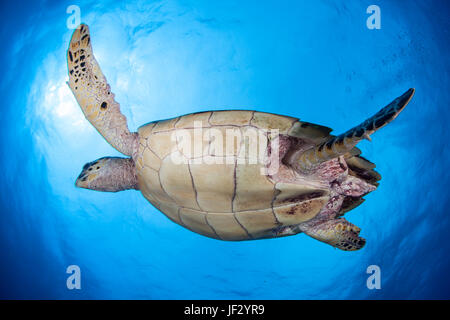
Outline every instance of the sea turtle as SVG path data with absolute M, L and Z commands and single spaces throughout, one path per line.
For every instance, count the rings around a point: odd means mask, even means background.
M 330 135 L 330 128 L 302 121 L 296 118 L 261 112 L 242 110 L 200 112 L 142 125 L 135 134 L 129 131 L 126 120 L 93 54 L 88 26 L 82 23 L 74 32 L 67 53 L 70 87 L 85 116 L 107 141 L 127 158 L 105 157 L 86 164 L 76 181 L 76 187 L 113 192 L 130 189 L 140 190 L 145 198 L 175 223 L 208 237 L 224 240 L 247 240 L 280 237 L 302 233 L 346 251 L 361 249 L 366 241 L 359 235 L 361 229 L 341 217 L 362 203 L 364 195 L 376 189 L 381 176 L 374 170 L 375 165 L 361 156 L 361 152 L 355 145 L 397 117 L 413 96 L 414 89 L 410 89 L 363 123 L 338 136 Z

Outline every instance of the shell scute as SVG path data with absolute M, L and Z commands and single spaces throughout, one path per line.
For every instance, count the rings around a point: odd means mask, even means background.
M 161 160 L 149 147 L 145 147 L 142 153 L 141 152 L 142 156 L 140 157 L 139 158 L 138 162 L 143 160 L 143 165 L 149 166 L 151 168 L 157 171 L 160 169 L 161 165 Z
M 209 150 L 209 141 L 205 140 L 202 130 L 192 129 L 179 129 L 173 133 L 176 141 L 176 147 L 179 152 L 187 159 L 200 158 L 208 154 Z
M 160 210 L 171 220 L 178 224 L 182 224 L 182 222 L 179 216 L 179 206 L 176 205 L 172 203 L 161 202 L 156 205 L 158 208 Z
M 194 113 L 190 114 L 180 117 L 178 121 L 176 122 L 174 127 L 177 128 L 194 128 L 192 127 L 197 126 L 201 125 L 201 127 L 210 127 L 209 120 L 211 116 L 212 112 L 200 112 L 198 113 Z
M 239 125 L 237 126 L 249 125 L 254 113 L 253 111 L 236 110 L 231 112 L 229 111 L 214 111 L 209 121 L 211 125 Z
M 145 139 L 152 133 L 153 127 L 158 123 L 156 122 L 151 122 L 138 128 L 138 133 L 140 137 L 141 141 L 143 139 Z
M 298 138 L 307 140 L 312 141 L 315 145 L 325 141 L 330 137 L 330 133 L 332 129 L 327 127 L 307 122 L 297 121 L 293 125 L 288 132 L 288 135 Z
M 174 202 L 163 189 L 161 185 L 158 171 L 157 171 L 146 166 L 141 169 L 138 175 L 138 181 L 139 187 L 143 192 L 143 194 L 145 189 L 145 194 L 149 194 L 153 198 L 154 198 L 159 202 L 170 203 Z
M 197 202 L 197 198 L 192 179 L 188 163 L 178 163 L 169 156 L 165 158 L 162 162 L 159 174 L 162 187 L 172 200 L 173 199 L 180 207 L 184 207 L 201 210 Z
M 248 233 L 252 238 L 256 239 L 260 238 L 273 237 L 272 231 L 278 224 L 277 220 L 276 220 L 272 209 L 263 209 L 265 210 L 236 212 L 235 215 L 237 219 L 242 226 Z
M 156 122 L 156 123 L 152 129 L 152 133 L 155 133 L 164 131 L 168 131 L 175 128 L 175 125 L 178 121 L 180 117 L 175 117 L 177 118 L 173 118 Z
M 179 214 L 180 218 L 184 226 L 193 231 L 209 237 L 218 239 L 219 237 L 208 223 L 206 219 L 206 213 L 199 211 L 193 210 L 186 208 L 179 208 Z
M 151 134 L 147 139 L 147 146 L 161 159 L 165 158 L 165 157 L 173 152 L 177 151 L 176 141 L 176 137 L 172 131 L 165 131 Z
M 241 226 L 232 213 L 215 213 L 207 212 L 206 217 L 208 223 L 215 231 L 222 240 L 231 240 L 235 241 L 251 239 L 243 227 Z
M 235 192 L 235 157 L 216 157 L 208 156 L 204 158 L 212 164 L 206 165 L 202 162 L 196 163 L 195 159 L 189 161 L 189 165 L 192 176 L 194 186 L 197 193 L 197 200 L 199 205 L 203 211 L 214 212 L 232 212 L 232 203 Z
M 243 211 L 256 210 L 270 208 L 275 195 L 275 190 L 274 185 L 267 176 L 261 173 L 261 166 L 256 164 L 237 164 L 236 171 L 236 194 L 233 203 L 233 207 L 234 211 Z
M 287 133 L 295 122 L 299 119 L 295 118 L 273 114 L 260 112 L 255 112 L 251 121 L 251 125 L 255 126 L 262 129 L 267 129 L 271 130 L 276 129 L 281 133 Z

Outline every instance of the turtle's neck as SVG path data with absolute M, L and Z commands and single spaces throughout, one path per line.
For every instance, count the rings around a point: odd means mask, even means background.
M 134 189 L 138 190 L 138 182 L 136 172 L 135 164 L 133 158 L 115 158 L 114 162 L 117 161 L 117 167 L 113 168 L 111 175 L 111 182 L 116 188 L 117 186 L 117 191 L 127 190 L 130 189 Z

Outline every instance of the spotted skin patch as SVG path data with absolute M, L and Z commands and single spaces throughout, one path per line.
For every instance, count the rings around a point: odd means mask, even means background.
M 67 52 L 67 56 L 69 76 L 69 85 L 85 116 L 99 132 L 112 146 L 125 155 L 131 156 L 135 148 L 135 144 L 137 140 L 137 135 L 129 131 L 126 118 L 120 111 L 120 105 L 114 100 L 114 95 L 93 54 L 90 39 L 89 29 L 87 25 L 82 24 L 80 28 L 76 29 L 72 36 L 70 44 Z

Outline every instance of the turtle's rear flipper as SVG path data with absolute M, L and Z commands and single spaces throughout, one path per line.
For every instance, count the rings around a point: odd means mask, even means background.
M 366 243 L 365 239 L 359 236 L 360 229 L 343 218 L 338 219 L 328 220 L 320 224 L 313 226 L 309 226 L 301 230 L 310 236 L 318 240 L 329 244 L 342 250 L 349 251 L 353 251 L 361 249 Z
M 415 89 L 410 89 L 401 96 L 396 99 L 373 116 L 357 126 L 338 136 L 332 137 L 326 141 L 298 155 L 292 162 L 293 166 L 303 171 L 311 171 L 322 163 L 345 154 L 353 149 L 357 143 L 364 139 L 370 140 L 370 135 L 390 122 L 395 119 L 408 103 L 411 99 L 414 93 Z
M 68 84 L 81 108 L 85 116 L 99 132 L 112 146 L 125 155 L 132 155 L 136 138 L 136 134 L 130 133 L 125 116 L 120 111 L 120 106 L 114 99 L 114 94 L 111 92 L 110 87 L 97 62 L 93 54 L 88 26 L 82 23 L 73 33 L 67 53 L 67 57 L 69 74 L 69 80 Z

